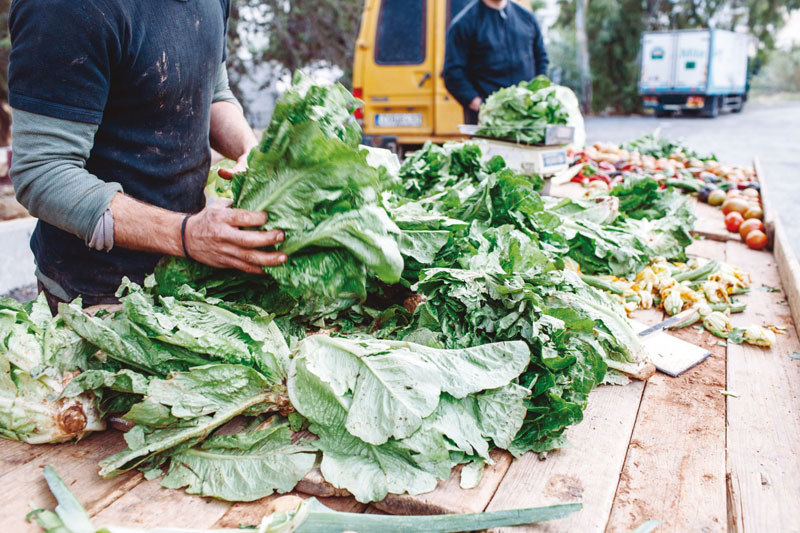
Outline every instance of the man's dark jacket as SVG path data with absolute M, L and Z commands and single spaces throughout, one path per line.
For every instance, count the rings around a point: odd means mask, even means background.
M 500 88 L 510 86 L 546 73 L 549 62 L 540 28 L 533 14 L 510 0 L 503 10 L 491 9 L 481 0 L 476 0 L 470 4 L 454 18 L 448 32 L 443 77 L 448 90 L 466 109 L 476 96 L 483 99 Z

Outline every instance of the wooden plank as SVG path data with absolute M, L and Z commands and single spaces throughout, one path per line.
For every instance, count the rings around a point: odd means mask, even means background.
M 730 528 L 736 531 L 800 531 L 797 508 L 800 497 L 800 459 L 798 449 L 800 438 L 800 363 L 788 356 L 800 350 L 800 346 L 789 308 L 779 303 L 785 298 L 781 293 L 754 291 L 748 296 L 748 310 L 732 319 L 734 326 L 770 323 L 788 326 L 786 334 L 778 336 L 776 345 L 769 349 L 745 345 L 728 347 L 727 389 L 740 396 L 727 398 L 727 432 L 730 514 L 729 518 Z M 767 252 L 750 250 L 740 244 L 729 243 L 727 249 L 729 261 L 749 271 L 755 280 L 764 285 L 777 286 L 780 281 L 776 261 Z
M 775 213 L 772 207 L 771 198 L 763 169 L 757 156 L 755 157 L 753 166 L 760 186 L 760 196 L 763 214 L 763 220 L 769 249 L 774 249 L 775 237 L 775 228 L 779 218 Z
M 182 490 L 163 489 L 159 484 L 160 479 L 142 482 L 98 512 L 89 512 L 94 524 L 98 526 L 109 525 L 117 525 L 129 527 L 151 528 L 167 526 L 179 528 L 210 528 L 225 515 L 232 505 L 232 503 L 188 494 Z
M 111 430 L 92 435 L 77 443 L 69 443 L 53 446 L 45 446 L 46 451 L 24 464 L 0 477 L 0 483 L 9 489 L 0 494 L 0 508 L 6 512 L 0 513 L 0 532 L 41 532 L 40 527 L 24 522 L 24 516 L 29 510 L 29 503 L 45 508 L 54 508 L 55 502 L 43 478 L 42 469 L 48 464 L 54 467 L 59 474 L 89 511 L 101 509 L 115 500 L 132 487 L 137 485 L 143 479 L 140 474 L 132 472 L 110 479 L 104 479 L 98 476 L 98 462 L 109 454 L 111 450 L 119 448 L 122 441 L 121 435 L 116 431 Z
M 791 311 L 796 333 L 800 336 L 800 265 L 793 252 L 782 225 L 780 221 L 776 219 L 775 228 L 775 237 L 774 256 L 779 274 L 781 284 Z
M 493 511 L 583 501 L 583 509 L 570 517 L 532 527 L 507 528 L 502 530 L 517 533 L 527 531 L 565 532 L 578 531 L 601 531 L 607 521 L 642 393 L 644 382 L 636 381 L 626 386 L 602 386 L 591 393 L 583 422 L 566 431 L 571 446 L 548 454 L 546 460 L 540 460 L 538 455 L 529 452 L 513 462 L 486 510 Z
M 645 382 L 635 381 L 625 387 L 603 386 L 591 393 L 583 422 L 565 431 L 571 447 L 549 453 L 543 462 L 537 454 L 528 453 L 513 462 L 486 510 L 499 510 L 582 501 L 585 507 L 573 516 L 558 521 L 525 528 L 506 529 L 518 533 L 524 531 L 599 531 L 605 526 L 611 508 Z M 659 323 L 663 318 L 663 313 L 654 309 L 636 311 L 632 318 L 638 322 L 650 326 Z
M 460 481 L 461 466 L 454 468 L 449 479 L 439 482 L 435 491 L 415 496 L 390 494 L 383 501 L 372 504 L 377 508 L 391 514 L 416 515 L 427 514 L 466 513 L 479 513 L 485 509 L 498 487 L 510 466 L 512 458 L 510 454 L 501 450 L 492 450 L 491 455 L 496 464 L 486 466 L 481 481 L 475 488 L 467 490 L 460 488 Z
M 739 234 L 728 232 L 726 228 L 723 215 L 720 209 L 700 201 L 694 196 L 690 201 L 697 219 L 695 222 L 692 234 L 702 236 L 708 239 L 724 242 L 730 240 L 741 241 Z
M 50 445 L 46 444 L 32 445 L 22 442 L 8 440 L 0 438 L 0 477 L 12 471 L 42 455 L 48 452 L 58 445 Z
M 608 525 L 607 531 L 631 531 L 650 518 L 663 522 L 658 531 L 723 531 L 726 524 L 725 471 L 725 399 L 719 392 L 725 388 L 725 351 L 709 333 L 692 328 L 685 328 L 671 333 L 688 342 L 709 348 L 713 356 L 677 379 L 658 373 L 647 382 Z M 713 241 L 696 241 L 690 252 L 724 261 L 725 244 Z

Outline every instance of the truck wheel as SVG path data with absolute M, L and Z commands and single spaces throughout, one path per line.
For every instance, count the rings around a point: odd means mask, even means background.
M 742 99 L 730 110 L 734 113 L 739 113 L 743 110 L 744 104 L 745 104 L 744 99 Z
M 716 96 L 712 96 L 709 102 L 709 108 L 702 114 L 708 118 L 715 118 L 719 116 L 721 104 L 721 98 Z

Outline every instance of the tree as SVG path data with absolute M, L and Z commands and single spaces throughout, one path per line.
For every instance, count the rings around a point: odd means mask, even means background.
M 228 46 L 228 64 L 231 80 L 232 89 L 238 97 L 242 96 L 238 81 L 259 65 L 268 64 L 272 66 L 267 77 L 260 81 L 263 89 L 299 69 L 337 68 L 342 72 L 341 82 L 348 86 L 351 82 L 354 47 L 364 0 L 233 0 L 229 23 Z
M 586 26 L 586 17 L 588 8 L 589 0 L 575 0 L 575 25 L 577 50 L 581 84 L 580 99 L 585 113 L 590 112 L 592 105 L 592 82 L 590 66 L 590 57 L 588 47 L 588 40 Z
M 560 0 L 561 13 L 556 25 L 559 33 L 576 35 L 576 46 L 580 49 L 579 9 L 587 3 L 586 12 L 590 72 L 592 83 L 591 100 L 587 98 L 580 84 L 571 85 L 581 97 L 583 105 L 591 102 L 591 108 L 596 111 L 611 109 L 621 112 L 632 112 L 639 108 L 637 85 L 639 72 L 638 59 L 641 32 L 647 30 L 706 28 L 710 27 L 750 32 L 757 41 L 757 63 L 766 64 L 775 45 L 775 34 L 785 25 L 790 10 L 800 8 L 800 0 Z M 565 79 L 585 79 L 582 65 L 578 62 L 579 73 L 565 73 Z M 565 46 L 570 46 L 570 39 L 550 45 L 561 53 Z M 576 50 L 577 58 L 582 55 Z

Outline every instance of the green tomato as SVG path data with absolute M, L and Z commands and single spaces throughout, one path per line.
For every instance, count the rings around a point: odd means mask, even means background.
M 726 199 L 726 194 L 722 189 L 717 189 L 710 192 L 708 196 L 708 204 L 714 206 L 721 205 Z

